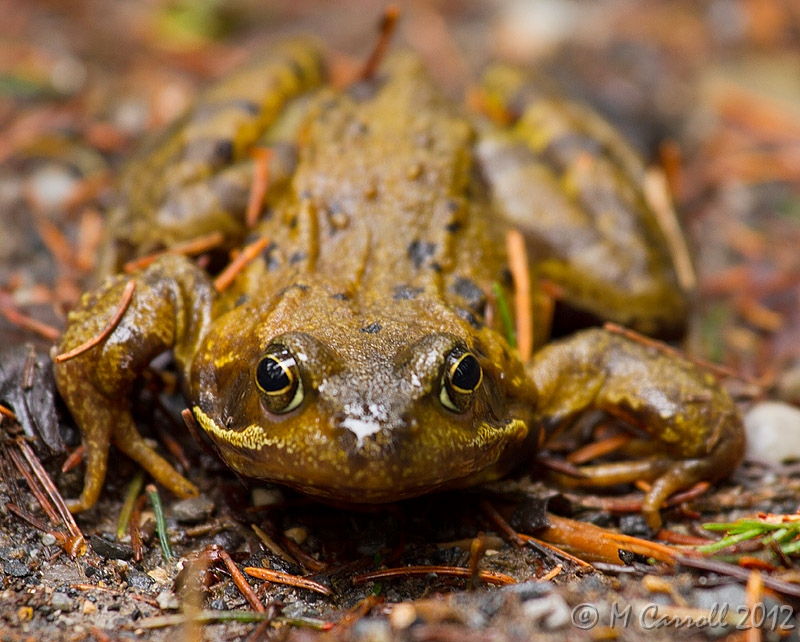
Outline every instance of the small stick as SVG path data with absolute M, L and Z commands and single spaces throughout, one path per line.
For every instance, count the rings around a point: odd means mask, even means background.
M 18 421 L 16 415 L 12 410 L 1 404 L 0 405 L 0 415 L 4 416 L 14 421 Z
M 269 569 L 256 567 L 245 567 L 244 572 L 253 577 L 268 581 L 306 589 L 328 596 L 332 595 L 331 589 L 315 581 L 302 577 Z
M 255 171 L 249 197 L 246 213 L 246 225 L 247 229 L 253 229 L 257 222 L 261 207 L 269 187 L 270 176 L 269 171 L 269 164 L 273 157 L 274 153 L 272 149 L 266 148 L 256 148 L 251 150 L 250 154 L 255 160 Z
M 613 452 L 624 446 L 633 439 L 633 435 L 622 433 L 621 434 L 588 444 L 573 451 L 566 456 L 566 461 L 571 464 L 578 465 L 588 462 Z
M 236 258 L 218 275 L 214 281 L 214 287 L 218 292 L 222 292 L 230 286 L 238 275 L 248 263 L 257 257 L 268 245 L 268 238 L 262 237 L 256 241 L 246 246 Z
M 530 358 L 533 350 L 533 327 L 530 273 L 524 237 L 517 229 L 510 229 L 506 235 L 506 246 L 509 262 L 509 268 L 511 272 L 514 284 L 514 299 L 517 347 L 523 362 L 527 362 Z
M 394 5 L 389 5 L 386 9 L 380 24 L 380 34 L 373 50 L 367 59 L 359 75 L 359 80 L 369 80 L 373 78 L 378 66 L 383 58 L 390 42 L 400 15 L 400 11 L 398 7 Z
M 235 585 L 247 600 L 255 612 L 266 612 L 266 608 L 259 598 L 242 573 L 235 564 L 229 554 L 221 547 L 215 547 L 219 557 L 223 562 L 230 573 Z
M 515 547 L 520 548 L 526 543 L 520 536 L 494 507 L 489 501 L 484 499 L 480 501 L 479 506 L 500 531 L 508 538 Z
M 50 341 L 54 341 L 58 339 L 61 333 L 59 330 L 34 318 L 24 314 L 17 309 L 8 293 L 0 291 L 0 312 L 10 323 L 26 330 L 28 330 Z
M 457 577 L 469 578 L 471 574 L 470 569 L 461 567 L 443 566 L 432 566 L 413 566 L 385 569 L 356 575 L 352 577 L 352 583 L 359 584 L 376 580 L 397 577 L 434 574 Z M 508 575 L 489 571 L 479 571 L 478 578 L 484 582 L 500 586 L 516 584 L 517 580 Z
M 53 358 L 54 363 L 59 364 L 76 357 L 91 349 L 108 337 L 114 330 L 121 320 L 132 300 L 136 285 L 136 281 L 132 279 L 127 282 L 119 305 L 115 313 L 107 325 L 99 334 L 73 349 L 68 352 L 57 355 Z
M 606 322 L 603 327 L 608 331 L 625 337 L 646 346 L 654 348 L 663 354 L 674 357 L 685 359 L 721 378 L 733 378 L 742 379 L 749 383 L 756 384 L 758 383 L 727 367 L 704 360 L 691 357 L 680 351 L 675 349 L 664 343 L 641 334 L 630 329 L 610 322 Z
M 538 580 L 543 582 L 552 580 L 562 572 L 563 568 L 563 564 L 558 564 Z
M 194 256 L 215 248 L 220 246 L 224 242 L 225 238 L 223 233 L 218 230 L 209 234 L 192 239 L 182 243 L 178 243 L 166 250 L 146 255 L 130 261 L 123 266 L 123 271 L 127 273 L 131 273 L 147 267 L 160 257 L 170 254 L 178 254 L 190 256 Z

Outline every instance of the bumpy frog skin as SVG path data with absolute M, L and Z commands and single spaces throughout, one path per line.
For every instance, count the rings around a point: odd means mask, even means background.
M 546 437 L 592 408 L 609 412 L 652 436 L 629 447 L 637 459 L 583 469 L 593 482 L 603 485 L 643 479 L 653 482 L 642 509 L 651 525 L 659 524 L 659 508 L 673 491 L 727 475 L 741 460 L 744 436 L 736 406 L 711 376 L 686 361 L 600 329 L 589 329 L 539 348 L 528 364 L 505 340 L 491 291 L 496 283 L 511 295 L 504 238 L 511 226 L 526 236 L 533 282 L 553 282 L 571 307 L 654 334 L 679 330 L 686 307 L 661 232 L 641 193 L 644 170 L 636 156 L 596 114 L 539 93 L 523 74 L 501 66 L 487 72 L 483 94 L 517 117 L 502 127 L 447 100 L 432 84 L 416 58 L 407 54 L 390 58 L 376 78 L 339 90 L 326 85 L 323 55 L 314 43 L 294 40 L 277 48 L 267 60 L 214 86 L 183 119 L 143 151 L 121 178 L 121 205 L 113 217 L 104 270 L 114 272 L 125 259 L 221 229 L 230 249 L 245 241 L 244 209 L 254 170 L 247 151 L 257 144 L 274 150 L 261 224 L 249 235 L 269 238 L 269 247 L 220 295 L 206 272 L 188 258 L 168 254 L 137 274 L 132 302 L 111 335 L 89 352 L 56 366 L 57 385 L 82 431 L 87 455 L 86 486 L 71 510 L 85 510 L 97 502 L 106 474 L 111 441 L 180 497 L 197 490 L 142 440 L 131 419 L 132 386 L 153 357 L 172 351 L 194 416 L 230 467 L 244 476 L 281 482 L 311 494 L 342 502 L 383 502 L 497 478 L 532 453 Z M 101 331 L 117 309 L 128 276 L 115 275 L 87 295 L 71 314 L 58 351 L 68 351 Z M 540 343 L 543 338 L 536 304 L 533 313 Z

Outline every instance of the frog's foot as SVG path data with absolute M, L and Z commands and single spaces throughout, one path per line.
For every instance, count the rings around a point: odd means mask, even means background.
M 122 452 L 141 465 L 160 484 L 180 498 L 185 498 L 195 496 L 199 494 L 197 487 L 176 471 L 174 467 L 157 453 L 152 447 L 148 445 L 131 422 L 125 422 L 114 430 L 114 443 Z
M 725 476 L 733 461 L 737 461 L 740 456 L 736 440 L 724 440 L 705 456 L 697 458 L 676 459 L 663 455 L 654 455 L 646 459 L 628 460 L 603 464 L 582 466 L 578 469 L 584 477 L 576 482 L 580 486 L 597 486 L 604 487 L 640 481 L 645 481 L 651 484 L 643 499 L 641 511 L 648 525 L 656 531 L 663 524 L 659 512 L 672 494 L 686 489 L 702 481 L 713 481 Z M 657 446 L 658 442 L 653 441 L 652 445 Z
M 78 499 L 67 501 L 67 507 L 73 513 L 82 512 L 92 507 L 99 499 L 107 473 L 107 462 L 108 450 L 113 432 L 113 441 L 122 452 L 137 462 L 151 474 L 155 480 L 179 497 L 184 498 L 197 495 L 198 491 L 196 487 L 181 475 L 142 438 L 131 421 L 123 416 L 113 418 L 116 422 L 112 431 L 96 431 L 84 434 L 84 445 L 86 452 L 86 473 L 83 491 Z

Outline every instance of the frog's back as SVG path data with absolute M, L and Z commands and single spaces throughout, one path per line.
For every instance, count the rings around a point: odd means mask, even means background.
M 416 55 L 393 55 L 377 78 L 355 84 L 342 93 L 326 89 L 315 98 L 300 136 L 297 167 L 291 184 L 266 215 L 262 233 L 272 240 L 276 259 L 295 263 L 297 268 L 337 276 L 347 297 L 358 297 L 368 306 L 405 289 L 433 294 L 445 292 L 466 279 L 476 280 L 486 287 L 499 276 L 502 260 L 496 249 L 503 246 L 499 229 L 487 225 L 491 209 L 486 190 L 474 169 L 472 152 L 475 133 L 469 120 L 433 86 Z M 472 260 L 462 260 L 467 252 Z

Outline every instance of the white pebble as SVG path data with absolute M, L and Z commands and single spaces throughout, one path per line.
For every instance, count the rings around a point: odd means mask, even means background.
M 755 405 L 745 414 L 744 421 L 747 440 L 746 458 L 753 460 L 770 463 L 779 463 L 792 459 L 800 459 L 800 409 L 782 402 L 766 401 Z

